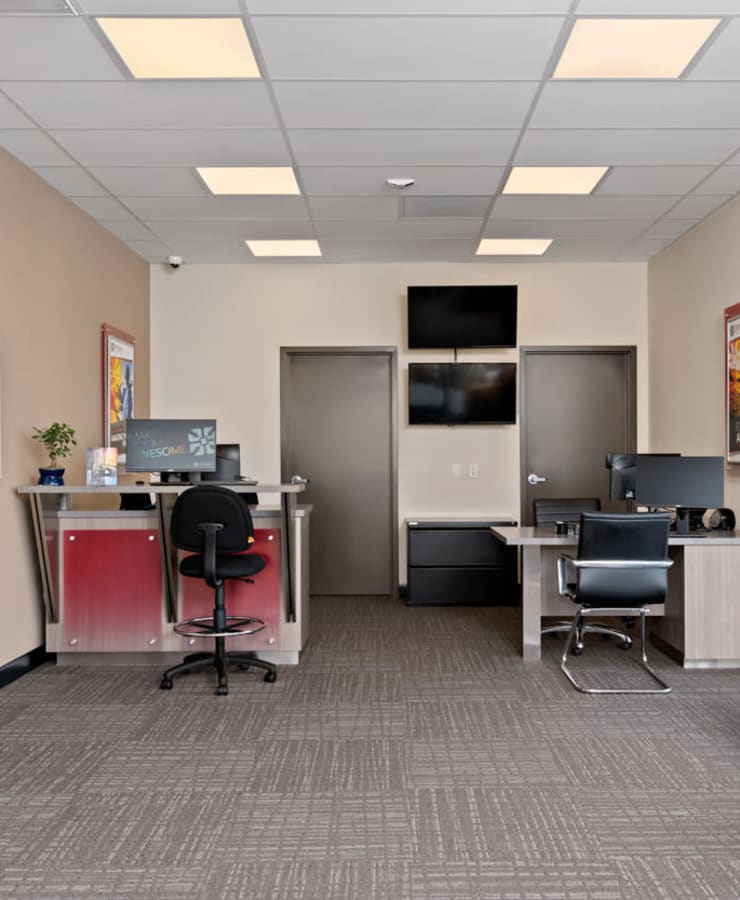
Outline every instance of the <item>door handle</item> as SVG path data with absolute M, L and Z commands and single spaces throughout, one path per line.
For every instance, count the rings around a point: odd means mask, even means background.
M 547 478 L 543 476 L 539 476 L 534 473 L 528 474 L 527 480 L 530 485 L 534 485 L 546 482 Z

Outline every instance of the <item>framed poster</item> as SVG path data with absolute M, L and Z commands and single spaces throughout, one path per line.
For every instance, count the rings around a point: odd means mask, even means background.
M 727 463 L 740 463 L 740 303 L 724 309 L 726 370 L 725 390 L 726 446 L 725 454 Z
M 119 465 L 126 462 L 126 420 L 134 416 L 134 338 L 104 322 L 102 326 L 103 367 L 103 446 L 117 448 Z

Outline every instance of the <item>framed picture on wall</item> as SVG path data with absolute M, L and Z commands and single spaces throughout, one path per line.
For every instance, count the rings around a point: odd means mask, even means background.
M 728 463 L 740 463 L 740 303 L 724 309 L 725 335 L 726 375 L 725 381 L 726 459 Z
M 117 448 L 119 465 L 126 462 L 126 420 L 134 416 L 134 337 L 104 322 L 102 326 L 103 370 L 103 446 Z

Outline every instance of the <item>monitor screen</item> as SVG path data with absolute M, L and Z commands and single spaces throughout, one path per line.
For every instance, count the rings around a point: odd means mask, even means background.
M 409 425 L 425 424 L 514 424 L 516 413 L 516 363 L 410 363 L 409 368 Z
M 239 481 L 241 472 L 240 459 L 240 444 L 217 444 L 215 450 L 215 470 L 212 472 L 204 472 L 202 476 L 202 481 L 235 482 Z
M 214 471 L 216 464 L 216 419 L 129 419 L 126 423 L 127 445 L 126 472 L 181 472 L 186 473 Z
M 641 456 L 637 460 L 635 498 L 639 505 L 654 507 L 721 508 L 724 504 L 724 459 L 720 457 L 662 457 L 649 455 Z
M 491 347 L 515 347 L 517 340 L 517 285 L 471 285 L 467 286 L 408 286 L 407 294 L 408 345 L 410 349 L 478 348 Z
M 646 456 L 665 457 L 676 457 L 681 455 L 677 453 L 657 454 L 641 454 L 622 452 L 609 453 L 606 458 L 606 466 L 609 471 L 609 499 L 617 501 L 635 499 L 635 481 L 637 460 Z

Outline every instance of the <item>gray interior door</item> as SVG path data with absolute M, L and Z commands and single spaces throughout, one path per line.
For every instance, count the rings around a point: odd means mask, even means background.
M 394 349 L 283 350 L 281 374 L 282 472 L 284 480 L 297 473 L 311 479 L 300 501 L 312 504 L 310 532 L 310 590 L 312 594 L 386 595 L 396 593 L 397 557 L 395 480 L 396 358 Z
M 520 411 L 522 524 L 532 524 L 533 499 L 538 498 L 564 498 L 599 497 L 604 509 L 624 510 L 624 505 L 608 501 L 608 471 L 605 466 L 606 453 L 616 451 L 634 451 L 636 426 L 635 347 L 610 347 L 605 348 L 522 348 L 520 371 Z M 533 484 L 534 478 L 545 479 Z

